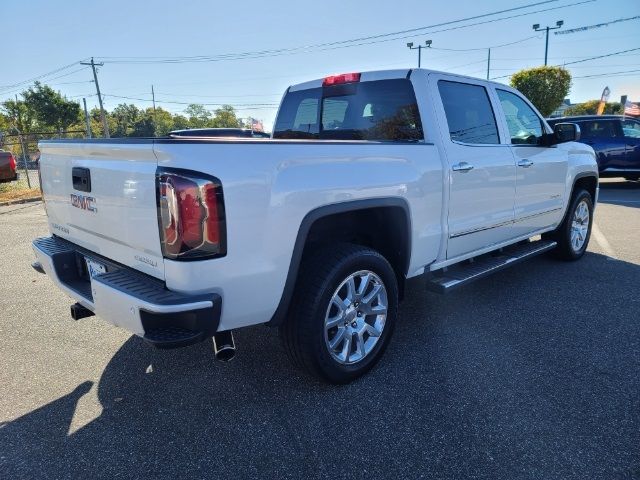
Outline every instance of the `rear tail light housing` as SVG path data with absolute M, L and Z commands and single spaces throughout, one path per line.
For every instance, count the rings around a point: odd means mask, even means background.
M 361 73 L 344 73 L 342 74 L 325 77 L 323 81 L 323 86 L 330 86 L 348 83 L 352 83 L 359 82 L 361 77 Z
M 224 211 L 224 202 L 221 182 L 217 178 L 199 173 L 180 169 L 163 169 L 157 173 L 158 220 L 163 257 L 175 260 L 193 260 L 220 257 L 226 255 L 226 221 Z
M 14 173 L 16 170 L 17 166 L 15 158 L 11 153 L 9 156 L 9 164 L 10 168 Z

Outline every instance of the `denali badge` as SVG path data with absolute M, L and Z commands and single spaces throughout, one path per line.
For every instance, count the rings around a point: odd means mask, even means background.
M 94 197 L 87 196 L 75 194 L 70 194 L 71 201 L 71 205 L 78 208 L 92 212 L 96 213 L 97 211 L 95 204 L 96 201 Z

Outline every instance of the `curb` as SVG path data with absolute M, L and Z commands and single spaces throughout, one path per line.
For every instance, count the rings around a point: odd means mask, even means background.
M 7 201 L 3 202 L 0 202 L 0 207 L 18 204 L 29 203 L 40 201 L 42 200 L 42 197 L 38 196 L 39 197 L 33 197 L 21 199 Z

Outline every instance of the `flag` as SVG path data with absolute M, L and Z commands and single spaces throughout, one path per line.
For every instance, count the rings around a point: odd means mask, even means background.
M 608 86 L 606 86 L 603 91 L 601 97 L 600 103 L 599 103 L 596 115 L 602 115 L 604 111 L 605 107 L 610 95 L 610 90 Z
M 639 116 L 640 116 L 640 105 L 637 103 L 633 103 L 627 100 L 625 103 L 624 108 L 624 115 Z
M 264 132 L 264 127 L 262 121 L 254 118 L 251 118 L 251 128 L 253 131 L 260 132 Z

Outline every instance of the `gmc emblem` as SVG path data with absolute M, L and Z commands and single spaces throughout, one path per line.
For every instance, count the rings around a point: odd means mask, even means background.
M 95 205 L 95 198 L 93 197 L 75 194 L 70 194 L 71 201 L 71 205 L 77 208 L 95 213 L 98 211 Z

